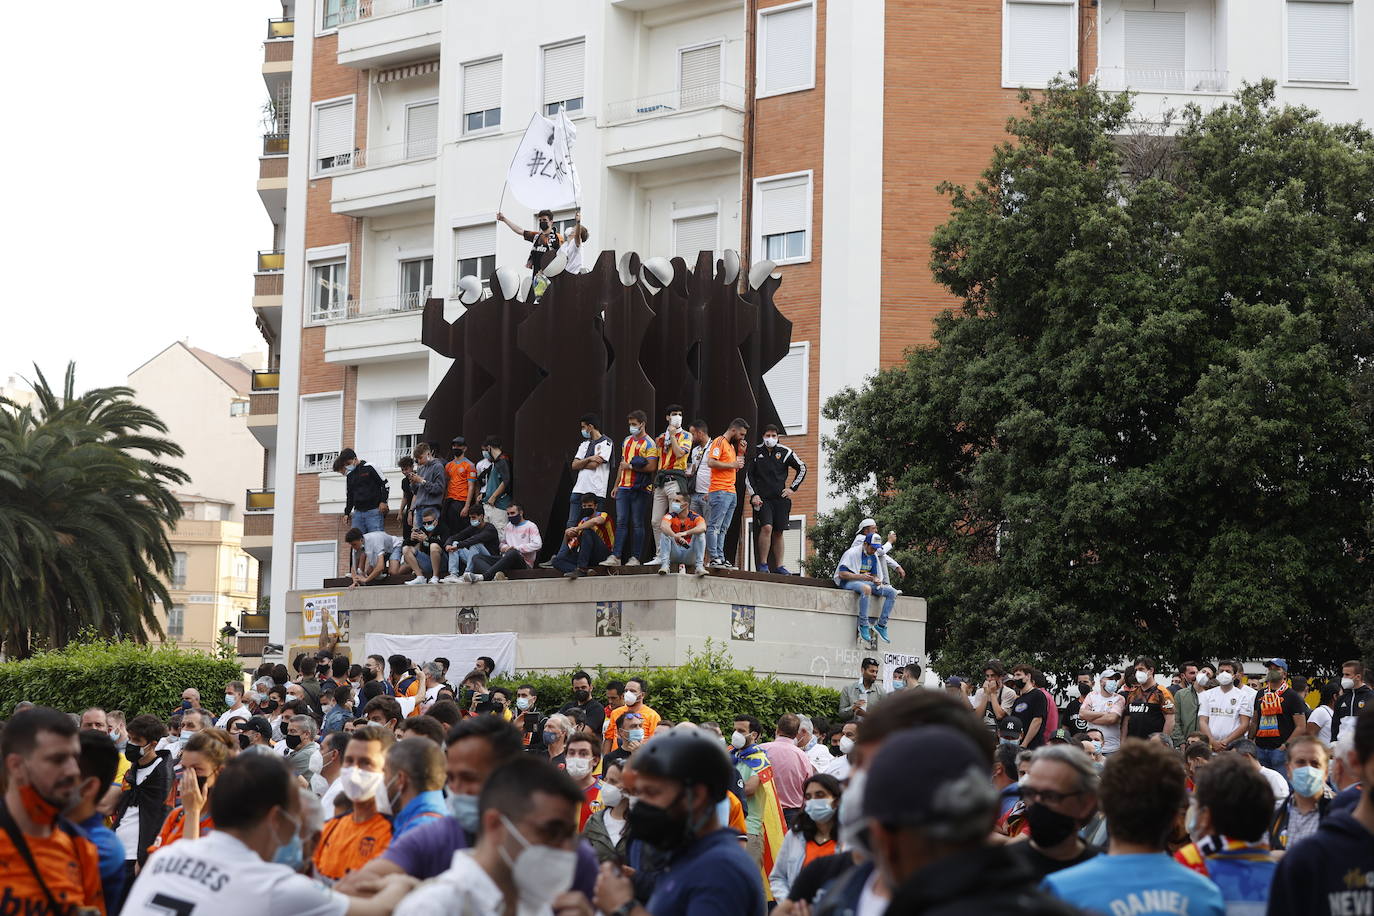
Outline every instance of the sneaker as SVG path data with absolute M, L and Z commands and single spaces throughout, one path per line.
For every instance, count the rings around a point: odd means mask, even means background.
M 737 571 L 738 569 L 732 562 L 722 559 L 719 563 L 720 568 L 733 571 Z
M 757 564 L 757 571 L 760 573 L 770 573 L 770 569 L 768 565 L 764 563 Z
M 688 569 L 688 574 L 700 577 L 704 577 L 709 575 L 708 570 L 702 566 L 695 566 Z
M 453 584 L 458 583 L 462 580 L 455 574 L 451 574 L 440 580 L 442 584 Z
M 429 579 L 429 584 L 440 584 L 440 579 L 437 575 Z
M 666 558 L 659 554 L 657 554 L 647 562 L 646 565 L 661 565 L 666 562 Z
M 661 576 L 665 576 L 669 574 L 669 569 L 667 565 L 660 565 L 657 570 L 657 574 Z
M 508 581 L 508 577 L 503 571 L 498 571 L 493 577 L 493 581 Z
M 726 562 L 722 559 L 713 559 L 708 563 L 710 569 L 719 569 L 726 568 Z
M 463 578 L 466 583 L 473 584 L 482 581 L 482 577 L 474 572 L 468 571 L 470 572 L 465 573 Z
M 624 565 L 628 567 L 635 567 L 641 565 L 640 560 L 636 557 L 631 557 Z
M 773 573 L 779 575 L 790 576 L 795 575 L 783 566 L 779 566 L 772 569 Z
M 878 625 L 875 629 L 879 637 L 886 643 L 890 643 L 891 641 L 888 634 L 886 625 Z
M 600 563 L 601 566 L 610 567 L 620 566 L 621 562 L 618 556 L 612 555 Z
M 582 573 L 579 569 L 574 569 L 563 574 L 563 578 L 574 580 L 578 578 Z
M 859 625 L 858 630 L 860 639 L 866 642 L 873 642 L 873 634 L 871 628 L 866 625 Z
M 412 586 L 425 584 L 427 580 L 421 576 L 417 576 L 407 581 L 403 585 Z

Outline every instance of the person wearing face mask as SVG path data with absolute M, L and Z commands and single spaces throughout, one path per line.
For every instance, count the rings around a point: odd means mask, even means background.
M 646 686 L 642 679 L 630 678 L 625 683 L 625 690 L 622 695 L 622 705 L 612 710 L 606 728 L 606 742 L 603 746 L 603 753 L 607 753 L 615 748 L 618 735 L 616 722 L 621 714 L 628 711 L 636 713 L 640 717 L 643 734 L 642 740 L 652 739 L 662 717 L 648 705 Z
M 732 764 L 743 787 L 743 795 L 746 807 L 747 852 L 758 865 L 764 863 L 766 830 L 774 820 L 781 821 L 783 816 L 776 788 L 773 784 L 773 772 L 771 761 L 758 743 L 762 725 L 754 716 L 742 715 L 735 718 L 733 731 L 730 738 Z
M 506 455 L 500 438 L 493 435 L 486 438 L 483 448 L 483 460 L 478 466 L 480 474 L 484 474 L 484 479 L 480 488 L 471 488 L 471 494 L 474 501 L 480 500 L 482 510 L 487 520 L 503 533 L 507 524 L 507 510 L 512 500 L 512 470 L 510 460 Z M 473 508 L 469 507 L 469 518 L 473 513 Z
M 564 243 L 562 237 L 555 227 L 553 213 L 546 209 L 538 212 L 535 216 L 537 230 L 525 230 L 517 225 L 502 213 L 497 212 L 497 220 L 505 224 L 514 232 L 527 241 L 531 242 L 532 246 L 525 266 L 538 275 Z
M 1180 665 L 1179 672 L 1181 683 L 1179 689 L 1173 692 L 1175 719 L 1171 736 L 1176 746 L 1182 746 L 1189 734 L 1198 730 L 1201 691 L 1199 682 L 1200 666 L 1196 661 L 1185 661 Z
M 736 567 L 724 556 L 726 536 L 733 522 L 737 496 L 737 474 L 745 465 L 746 439 L 750 426 L 743 418 L 735 418 L 724 434 L 711 442 L 704 461 L 710 472 L 710 480 L 706 503 L 708 524 L 706 548 L 710 567 L 729 570 Z
M 378 795 L 384 792 L 386 755 L 395 743 L 394 732 L 374 725 L 355 729 L 346 747 L 339 778 L 342 793 L 352 802 L 352 811 L 327 821 L 313 859 L 317 872 L 332 885 L 384 852 L 392 837 L 391 822 L 378 811 Z
M 756 564 L 759 572 L 792 575 L 783 565 L 784 537 L 791 515 L 791 499 L 799 490 L 807 475 L 807 465 L 792 449 L 779 443 L 779 426 L 769 423 L 763 429 L 762 441 L 749 456 L 746 476 L 746 492 L 753 510 L 757 534 Z M 788 484 L 789 469 L 795 475 Z
M 603 734 L 605 714 L 604 707 L 592 698 L 592 676 L 586 671 L 580 670 L 573 673 L 570 679 L 573 699 L 558 710 L 566 715 L 573 710 L 582 710 L 586 727 L 596 734 Z
M 472 571 L 472 561 L 479 557 L 494 557 L 500 552 L 500 532 L 482 513 L 473 513 L 460 522 L 460 530 L 451 532 L 443 548 L 447 555 L 448 576 L 441 581 L 445 583 L 456 583 L 469 580 L 466 574 Z
M 1096 813 L 1099 772 L 1082 751 L 1070 746 L 1050 746 L 1034 751 L 1026 777 L 1019 787 L 1021 796 L 1026 803 L 1025 814 L 1030 833 L 1030 842 L 1013 844 L 1008 848 L 1041 880 L 1047 875 L 1086 861 L 1101 852 L 1081 840 L 1080 833 Z
M 382 530 L 387 509 L 388 485 L 375 468 L 360 459 L 352 448 L 343 448 L 333 465 L 333 473 L 345 475 L 345 507 L 342 515 L 349 520 L 352 527 L 360 530 L 363 534 Z
M 379 530 L 364 533 L 359 528 L 351 528 L 345 535 L 345 542 L 350 550 L 349 570 L 350 588 L 380 581 L 384 574 L 399 575 L 401 569 L 404 541 L 401 537 Z
M 666 429 L 653 440 L 661 458 L 654 479 L 654 488 L 649 518 L 656 522 L 668 514 L 670 497 L 675 495 L 682 503 L 690 505 L 691 487 L 687 472 L 693 438 L 683 425 L 683 407 L 672 403 L 665 411 Z M 655 536 L 655 544 L 658 549 L 650 563 L 655 566 L 665 562 L 660 538 Z
M 240 747 L 240 753 L 261 754 L 269 754 L 276 755 L 271 738 L 271 727 L 266 719 L 258 715 L 247 720 L 237 722 L 237 730 L 233 733 Z
M 541 737 L 537 746 L 532 742 L 530 750 L 537 756 L 547 757 L 556 766 L 562 766 L 567 741 L 573 734 L 572 720 L 561 714 L 554 714 L 545 719 L 540 731 Z
M 1284 773 L 1286 766 L 1285 748 L 1291 736 L 1306 734 L 1308 707 L 1301 693 L 1287 685 L 1288 662 L 1281 658 L 1273 658 L 1266 661 L 1267 673 L 1263 691 L 1258 694 L 1255 703 L 1255 714 L 1249 726 L 1249 737 L 1256 742 L 1260 764 L 1276 772 Z
M 1187 809 L 1186 826 L 1192 841 L 1174 854 L 1175 861 L 1212 880 L 1221 892 L 1230 913 L 1263 912 L 1276 866 L 1267 842 L 1268 815 L 1274 804 L 1273 794 L 1266 781 L 1243 760 L 1234 755 L 1223 755 L 1201 772 Z
M 563 757 L 563 768 L 573 780 L 583 797 L 578 820 L 578 832 L 583 831 L 589 818 L 604 805 L 601 799 L 601 779 L 595 774 L 601 763 L 599 742 L 584 732 L 578 732 L 568 739 Z
M 206 916 L 237 916 L 246 912 L 260 916 L 385 916 L 417 882 L 400 874 L 377 884 L 375 896 L 351 899 L 299 873 L 304 848 L 301 835 L 307 820 L 300 792 L 285 765 L 273 757 L 250 756 L 233 759 L 221 772 L 212 806 L 218 828 L 214 834 L 154 854 L 130 891 L 123 913 L 133 916 L 163 916 L 171 910 Z
M 479 556 L 473 558 L 466 580 L 470 582 L 482 581 L 505 580 L 509 571 L 533 569 L 539 550 L 543 547 L 541 534 L 536 524 L 524 516 L 522 506 L 511 500 L 505 511 L 507 523 L 500 533 L 499 554 L 495 559 Z
M 612 726 L 618 731 L 613 751 L 603 751 L 603 767 L 616 763 L 625 764 L 631 755 L 645 740 L 645 730 L 643 724 L 643 717 L 638 713 L 626 711 L 620 714 L 618 718 L 612 720 Z
M 16 713 L 6 724 L 0 742 L 5 772 L 4 800 L 0 810 L 5 829 L 0 832 L 0 899 L 9 913 L 53 913 L 92 906 L 95 912 L 105 912 L 99 849 L 67 816 L 82 804 L 81 743 L 77 726 L 66 714 L 49 708 L 33 706 Z
M 573 888 L 578 862 L 576 827 L 577 809 L 583 797 L 567 774 L 540 760 L 522 757 L 497 770 L 482 789 L 479 801 L 480 828 L 476 845 L 453 856 L 451 866 L 438 877 L 413 891 L 395 908 L 395 916 L 533 916 L 552 912 L 561 916 L 590 916 L 591 909 L 585 896 Z
M 391 825 L 393 841 L 432 820 L 444 817 L 448 811 L 441 791 L 445 781 L 445 764 L 442 752 L 435 743 L 425 738 L 409 737 L 397 742 L 386 753 L 383 790 L 387 793 L 390 808 L 394 813 Z
M 114 811 L 116 834 L 125 847 L 126 886 L 132 882 L 135 868 L 145 862 L 168 811 L 167 799 L 171 792 L 172 766 L 170 752 L 157 747 L 166 734 L 165 725 L 155 716 L 144 714 L 130 720 L 127 727 L 128 739 L 123 755 L 132 763 L 121 784 L 121 793 Z
M 843 784 L 850 778 L 851 767 L 850 754 L 854 747 L 858 729 L 857 721 L 852 721 L 836 724 L 828 739 L 832 760 L 820 772 L 833 776 Z
M 585 508 L 587 497 L 592 497 L 595 508 L 599 511 L 607 495 L 609 483 L 610 464 L 614 447 L 611 439 L 603 434 L 600 428 L 601 419 L 598 413 L 586 413 L 580 419 L 580 429 L 581 437 L 570 466 L 575 477 L 570 498 L 567 528 L 573 527 L 586 515 Z
M 1172 734 L 1174 727 L 1174 702 L 1171 692 L 1155 681 L 1155 661 L 1142 655 L 1136 659 L 1130 676 L 1134 682 L 1126 693 L 1125 736 L 1147 738 L 1157 733 Z
M 107 910 L 115 910 L 123 897 L 126 879 L 124 846 L 113 830 L 105 825 L 105 816 L 100 808 L 102 800 L 114 780 L 118 761 L 123 758 L 108 735 L 101 731 L 82 729 L 79 734 L 80 743 L 78 800 L 65 816 L 85 831 L 87 838 L 97 847 L 100 878 Z
M 581 499 L 581 517 L 564 531 L 562 547 L 550 563 L 551 567 L 563 573 L 565 578 L 575 579 L 588 574 L 593 566 L 600 564 L 610 556 L 614 544 L 615 526 L 608 512 L 601 510 L 599 501 L 593 495 L 584 495 Z
M 202 731 L 193 735 L 186 744 L 181 759 L 181 772 L 178 792 L 181 804 L 173 809 L 162 824 L 153 849 L 163 848 L 185 838 L 194 840 L 214 829 L 209 802 L 218 773 L 229 759 L 229 749 L 215 734 Z
M 600 789 L 600 808 L 585 822 L 583 834 L 595 853 L 599 862 L 627 859 L 630 837 L 626 829 L 631 797 L 624 787 L 624 762 L 604 763 Z
M 803 790 L 805 801 L 803 811 L 789 829 L 769 877 L 770 888 L 775 900 L 782 900 L 788 897 L 791 886 L 802 868 L 819 858 L 834 854 L 836 850 L 836 814 L 840 806 L 843 792 L 838 781 L 831 776 L 816 774 L 806 780 Z
M 647 433 L 647 415 L 641 410 L 633 410 L 628 414 L 626 422 L 629 434 L 622 442 L 620 457 L 620 469 L 615 490 L 616 517 L 615 521 L 616 541 L 611 555 L 601 562 L 601 566 L 638 566 L 643 552 L 652 500 L 654 474 L 658 468 L 661 455 L 655 442 Z
M 247 720 L 251 714 L 244 702 L 244 691 L 243 684 L 238 681 L 230 681 L 225 686 L 224 702 L 228 710 L 215 721 L 215 727 L 227 730 L 230 721 L 237 719 Z
M 704 518 L 692 511 L 686 499 L 674 490 L 668 503 L 669 513 L 660 517 L 658 544 L 659 556 L 658 575 L 668 575 L 672 568 L 684 563 L 690 575 L 704 576 L 708 574 L 704 563 L 706 522 Z
M 1093 690 L 1092 674 L 1088 671 L 1078 671 L 1074 686 L 1068 691 L 1070 699 L 1062 712 L 1061 721 L 1067 721 L 1071 733 L 1086 731 L 1088 723 L 1079 716 L 1082 706 L 1082 702 Z
M 1365 683 L 1365 667 L 1359 660 L 1353 660 L 1343 663 L 1340 682 L 1341 694 L 1336 704 L 1331 731 L 1331 742 L 1339 740 L 1342 730 L 1355 727 L 1356 719 L 1368 708 L 1374 709 L 1374 689 Z
M 631 878 L 619 864 L 603 863 L 594 901 L 598 909 L 609 916 L 686 916 L 705 913 L 722 916 L 763 916 L 765 909 L 758 867 L 740 848 L 735 832 L 720 823 L 718 811 L 732 781 L 731 765 L 719 742 L 700 729 L 674 729 L 648 743 L 633 757 L 632 766 L 637 803 L 627 811 L 631 834 L 667 854 L 668 859 L 646 904 L 637 903 Z
M 416 466 L 407 476 L 411 483 L 414 495 L 412 501 L 413 512 L 412 521 L 413 525 L 419 526 L 423 510 L 432 508 L 438 517 L 440 513 L 448 481 L 443 463 L 436 457 L 429 443 L 421 442 L 413 449 L 412 455 Z
M 827 723 L 823 720 L 815 720 L 805 715 L 800 715 L 796 740 L 796 744 L 811 763 L 814 772 L 822 772 L 834 759 L 826 743 L 819 739 L 827 732 Z
M 1011 708 L 1011 716 L 1019 720 L 1023 728 L 1022 747 L 1032 750 L 1044 745 L 1046 732 L 1052 732 L 1047 723 L 1049 703 L 1045 695 L 1037 686 L 1038 669 L 1018 664 L 1013 670 L 1013 677 L 1006 684 L 1018 695 Z
M 465 526 L 465 520 L 470 502 L 470 494 L 476 479 L 475 465 L 467 456 L 466 439 L 462 436 L 455 436 L 450 443 L 450 460 L 444 465 L 447 484 L 442 505 L 443 519 L 450 533 L 460 531 Z
M 1199 719 L 1199 729 L 1209 734 L 1214 752 L 1225 750 L 1231 743 L 1241 738 L 1247 733 L 1253 713 L 1253 701 L 1244 690 L 1235 684 L 1235 676 L 1240 667 L 1235 661 L 1225 660 L 1218 664 L 1217 686 L 1208 690 L 1202 695 Z
M 292 718 L 288 724 L 284 742 L 287 752 L 284 756 L 292 770 L 317 794 L 322 794 L 327 788 L 329 784 L 319 775 L 324 765 L 317 740 L 317 725 L 313 717 L 306 715 L 299 715 Z
M 1097 689 L 1084 698 L 1079 715 L 1087 723 L 1100 731 L 1103 737 L 1102 755 L 1109 757 L 1119 749 L 1121 740 L 1121 721 L 1125 712 L 1125 698 L 1119 694 L 1120 677 L 1114 669 L 1106 669 L 1099 674 Z
M 442 548 L 448 534 L 441 521 L 438 507 L 426 507 L 416 511 L 416 526 L 412 528 L 410 541 L 402 550 L 403 563 L 413 572 L 414 577 L 406 581 L 405 585 L 439 584 L 447 561 L 447 555 Z
M 1288 797 L 1276 809 L 1269 828 L 1269 844 L 1272 849 L 1281 850 L 1288 849 L 1315 833 L 1328 813 L 1330 804 L 1335 794 L 1327 784 L 1329 753 L 1327 747 L 1313 737 L 1303 735 L 1291 739 L 1287 746 L 1287 778 L 1292 790 Z

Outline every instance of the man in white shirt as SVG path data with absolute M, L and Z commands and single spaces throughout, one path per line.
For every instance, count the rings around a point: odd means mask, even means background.
M 370 583 L 379 579 L 384 572 L 395 576 L 401 572 L 404 542 L 401 537 L 378 530 L 365 533 L 356 528 L 351 528 L 344 537 L 350 549 L 351 559 L 349 573 L 351 579 L 350 588 Z
M 1101 732 L 1103 737 L 1102 755 L 1110 755 L 1119 749 L 1121 737 L 1121 723 L 1126 704 L 1125 697 L 1119 695 L 1120 677 L 1116 671 L 1109 669 L 1099 675 L 1097 688 L 1082 699 L 1079 716 Z
M 1199 730 L 1208 734 L 1214 751 L 1226 750 L 1231 744 L 1246 734 L 1253 714 L 1255 691 L 1237 686 L 1234 682 L 1240 665 L 1232 660 L 1225 660 L 1218 663 L 1217 686 L 1206 691 L 1200 699 Z
M 828 746 L 817 737 L 815 727 L 810 717 L 801 714 L 799 730 L 796 741 L 797 745 L 805 754 L 817 772 L 821 772 L 832 763 L 835 758 L 830 752 Z
M 210 803 L 216 830 L 201 838 L 177 842 L 152 854 L 130 890 L 122 912 L 134 916 L 164 916 L 168 913 L 193 913 L 197 916 L 238 916 L 247 912 L 259 916 L 385 916 L 417 882 L 405 875 L 387 876 L 377 894 L 369 899 L 351 898 L 326 888 L 294 870 L 304 866 L 301 837 L 304 818 L 298 789 L 283 762 L 268 755 L 247 755 L 231 759 L 219 773 Z
M 570 467 L 576 476 L 570 500 L 567 528 L 577 525 L 582 518 L 581 505 L 582 496 L 590 494 L 596 497 L 598 508 L 603 506 L 609 482 L 610 464 L 614 446 L 610 439 L 603 434 L 599 428 L 600 418 L 595 412 L 582 415 L 580 422 L 582 440 L 576 451 Z
M 246 720 L 251 717 L 251 713 L 244 702 L 244 689 L 242 683 L 235 681 L 226 683 L 224 700 L 229 709 L 216 720 L 215 727 L 227 730 L 229 722 L 238 719 Z

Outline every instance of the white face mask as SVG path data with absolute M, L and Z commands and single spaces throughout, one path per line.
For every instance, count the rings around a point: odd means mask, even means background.
M 1340 681 L 1342 689 L 1348 691 L 1354 689 L 1355 685 L 1354 680 L 1348 677 L 1345 677 Z
M 777 445 L 778 440 L 776 437 L 766 436 L 763 439 L 763 443 L 766 447 L 771 448 Z
M 731 737 L 731 745 L 737 749 L 743 749 L 747 742 L 746 735 L 736 730 Z
M 850 737 L 846 735 L 842 735 L 839 741 L 839 745 L 842 755 L 848 755 L 852 750 L 854 746 L 854 740 Z
M 638 436 L 640 432 L 640 427 L 637 425 L 628 425 L 629 434 L 633 437 L 634 436 Z
M 863 809 L 862 801 L 866 784 L 866 771 L 861 770 L 851 776 L 846 792 L 846 796 L 841 802 L 838 817 L 840 843 L 851 851 L 858 850 L 864 859 L 870 858 L 869 852 L 865 839 L 866 820 Z
M 1196 684 L 1200 687 L 1206 687 L 1209 682 L 1209 678 L 1206 672 L 1198 672 L 1196 679 Z
M 503 814 L 502 822 L 523 848 L 512 861 L 503 844 L 500 848 L 501 857 L 511 869 L 521 904 L 528 904 L 531 909 L 544 910 L 559 895 L 567 891 L 572 885 L 577 863 L 577 854 L 573 851 L 529 843 Z
M 592 769 L 592 762 L 589 758 L 571 757 L 565 758 L 565 769 L 567 773 L 575 779 L 581 779 L 588 775 Z
M 375 797 L 383 781 L 383 773 L 376 771 L 367 771 L 354 767 L 344 767 L 339 774 L 341 791 L 353 802 L 366 801 Z
M 601 800 L 604 806 L 608 808 L 615 808 L 624 798 L 622 788 L 608 783 L 603 783 L 601 789 Z
M 680 414 L 673 414 L 669 416 L 669 427 L 674 430 L 681 428 L 682 418 Z
M 1234 679 L 1233 675 L 1229 671 L 1224 671 L 1218 674 L 1217 680 L 1220 685 L 1224 687 L 1232 684 Z
M 1150 678 L 1150 675 L 1148 671 L 1137 670 L 1135 673 L 1135 678 L 1138 684 L 1144 685 Z
M 623 694 L 623 702 L 625 706 L 630 707 L 635 705 L 638 701 L 639 697 L 634 691 L 628 691 Z

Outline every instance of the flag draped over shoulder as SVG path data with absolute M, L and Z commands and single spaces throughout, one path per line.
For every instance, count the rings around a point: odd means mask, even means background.
M 766 753 L 754 746 L 736 757 L 736 763 L 746 763 L 759 779 L 759 784 L 754 794 L 749 800 L 749 813 L 759 817 L 759 831 L 762 841 L 762 859 L 761 866 L 763 887 L 768 899 L 772 900 L 769 877 L 784 840 L 786 832 L 783 810 L 774 785 L 774 774 Z
M 576 129 L 563 111 L 552 118 L 534 114 L 508 170 L 507 186 L 517 200 L 532 210 L 557 210 L 572 208 L 581 197 L 581 188 L 573 157 Z

